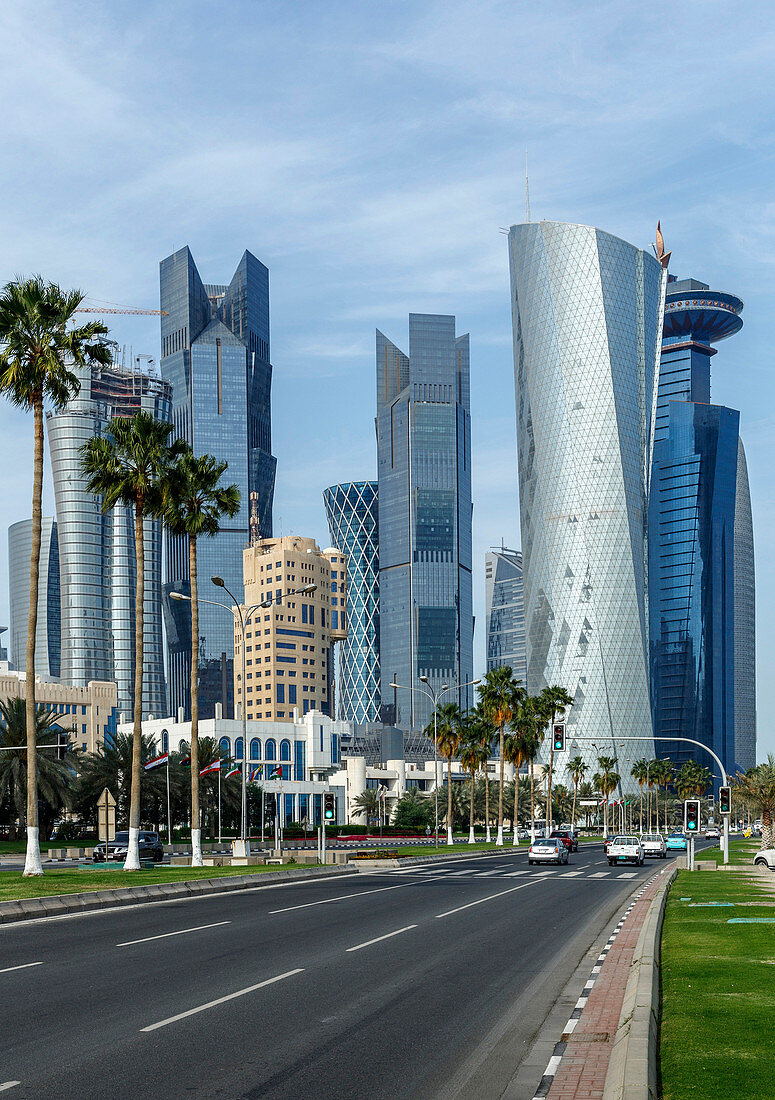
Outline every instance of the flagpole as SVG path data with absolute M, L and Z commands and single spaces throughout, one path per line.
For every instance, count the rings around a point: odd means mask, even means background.
M 171 846 L 173 842 L 172 838 L 171 821 L 170 796 L 170 778 L 169 774 L 170 770 L 169 756 L 168 754 L 167 761 L 167 800 L 168 822 L 168 842 Z

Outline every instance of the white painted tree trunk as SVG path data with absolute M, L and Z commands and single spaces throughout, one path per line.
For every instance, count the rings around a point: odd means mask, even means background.
M 499 823 L 497 833 L 496 846 L 503 846 L 504 841 L 503 838 L 503 827 L 502 823 Z
M 201 842 L 201 829 L 192 829 L 191 837 L 192 843 L 192 851 L 191 866 L 203 867 L 203 860 Z
M 27 845 L 25 863 L 23 874 L 25 876 L 35 876 L 43 874 L 39 842 L 39 827 L 27 826 Z
M 475 844 L 474 827 L 470 826 L 469 833 L 469 839 L 468 844 Z
M 449 824 L 447 827 L 447 844 L 452 846 L 453 842 L 453 837 L 452 828 Z
M 124 865 L 124 870 L 129 871 L 140 870 L 139 851 L 139 828 L 130 826 L 129 831 L 129 839 L 126 859 Z

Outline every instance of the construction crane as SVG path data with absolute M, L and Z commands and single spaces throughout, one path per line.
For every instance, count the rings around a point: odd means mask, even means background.
M 94 314 L 116 314 L 137 315 L 164 316 L 168 315 L 168 311 L 151 309 L 123 307 L 115 303 L 110 303 L 104 306 L 89 304 L 76 307 L 76 311 Z

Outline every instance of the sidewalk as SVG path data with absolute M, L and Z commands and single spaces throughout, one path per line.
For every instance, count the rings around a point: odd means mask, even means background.
M 580 1014 L 577 1020 L 572 1019 L 555 1051 L 555 1057 L 560 1060 L 548 1091 L 536 1095 L 545 1095 L 550 1100 L 598 1100 L 603 1097 L 606 1076 L 619 1024 L 626 988 L 639 935 L 652 900 L 661 881 L 661 874 L 657 874 L 634 903 L 605 955 L 604 961 L 593 968 L 590 981 L 595 980 L 587 995 L 586 989 L 577 1005 Z

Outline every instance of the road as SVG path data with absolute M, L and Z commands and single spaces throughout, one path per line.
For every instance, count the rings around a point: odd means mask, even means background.
M 588 947 L 636 884 L 664 868 L 669 861 L 651 861 L 643 868 L 608 868 L 600 844 L 582 845 L 567 867 L 527 867 L 526 850 L 336 878 L 312 880 L 250 891 L 10 925 L 0 929 L 0 995 L 6 1008 L 0 1044 L 0 1089 L 19 1099 L 164 1097 L 327 1098 L 501 1096 L 556 997 Z

